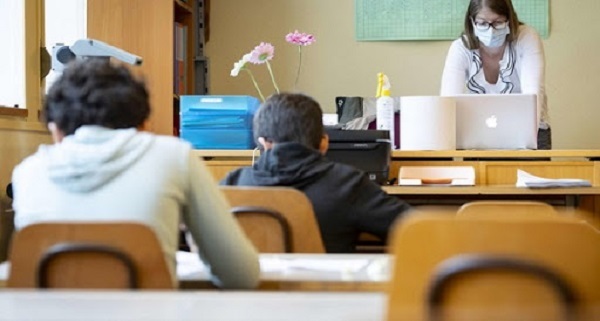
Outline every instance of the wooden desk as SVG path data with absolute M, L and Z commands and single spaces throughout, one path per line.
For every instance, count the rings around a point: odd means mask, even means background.
M 581 178 L 590 180 L 594 186 L 600 186 L 600 150 L 488 150 L 474 151 L 470 150 L 428 151 L 408 151 L 394 150 L 392 154 L 390 173 L 390 179 L 397 177 L 400 166 L 429 166 L 433 165 L 448 166 L 475 166 L 478 185 L 509 185 L 516 183 L 516 169 L 520 168 L 537 176 L 552 178 Z M 244 166 L 251 166 L 253 150 L 195 150 L 194 154 L 204 159 L 216 179 L 220 180 L 228 171 Z
M 431 189 L 412 192 L 412 196 L 424 198 L 427 194 L 439 198 L 444 197 L 449 198 L 451 192 L 457 195 L 467 195 L 475 199 L 511 198 L 516 199 L 534 199 L 538 200 L 544 197 L 559 198 L 571 205 L 576 205 L 581 209 L 600 217 L 600 200 L 596 188 L 600 188 L 600 150 L 488 150 L 474 151 L 470 150 L 430 151 L 408 151 L 394 150 L 392 154 L 389 179 L 397 178 L 400 166 L 471 166 L 475 167 L 477 188 L 482 190 L 477 192 L 470 192 L 466 190 L 435 190 Z M 576 190 L 567 191 L 559 190 L 530 192 L 512 190 L 501 186 L 515 186 L 517 169 L 521 169 L 537 176 L 551 178 L 579 178 L 589 180 L 595 188 L 576 194 Z M 249 166 L 252 162 L 252 150 L 197 150 L 193 152 L 205 160 L 215 178 L 219 180 L 224 177 L 227 172 L 242 166 Z M 421 196 L 415 194 L 423 192 Z
M 486 185 L 482 186 L 446 186 L 442 187 L 430 186 L 384 186 L 381 188 L 391 195 L 478 195 L 553 195 L 570 196 L 593 195 L 600 195 L 600 187 L 557 188 L 537 189 L 523 188 L 519 188 L 512 185 Z
M 252 160 L 253 156 L 258 157 L 260 156 L 260 152 L 256 150 L 194 150 L 193 153 L 200 158 L 202 158 L 217 181 L 218 181 L 225 177 L 227 173 L 238 168 L 252 165 Z
M 260 254 L 261 276 L 260 290 L 301 291 L 358 291 L 381 292 L 385 291 L 389 281 L 392 259 L 390 255 L 384 254 Z M 205 265 L 201 262 L 197 254 L 186 252 L 177 252 L 177 273 L 181 289 L 187 290 L 200 289 L 216 289 L 210 281 L 208 272 Z M 0 264 L 0 287 L 4 287 L 8 276 L 9 264 L 5 263 Z
M 473 166 L 476 173 L 476 185 L 512 185 L 516 183 L 517 169 L 521 169 L 537 176 L 551 178 L 579 178 L 589 180 L 593 186 L 600 186 L 600 150 L 519 150 L 509 151 L 505 150 L 467 151 L 393 151 L 390 172 L 390 178 L 397 178 L 400 166 Z
M 596 216 L 600 216 L 600 150 L 490 150 L 480 151 L 465 150 L 461 151 L 393 151 L 390 177 L 397 177 L 400 166 L 473 166 L 476 173 L 476 186 L 447 190 L 443 188 L 435 188 L 423 190 L 400 187 L 392 187 L 391 192 L 397 195 L 409 195 L 419 197 L 444 198 L 457 198 L 462 196 L 468 199 L 503 199 L 562 200 L 563 204 L 571 208 L 577 207 Z M 517 179 L 517 168 L 537 176 L 549 178 L 579 178 L 588 180 L 593 184 L 593 188 L 553 189 L 521 189 L 514 187 Z
M 552 197 L 564 201 L 564 205 L 571 209 L 577 208 L 580 204 L 581 196 L 600 196 L 600 187 L 566 188 L 533 189 L 525 188 L 518 188 L 513 185 L 484 185 L 482 186 L 447 186 L 443 187 L 429 186 L 387 186 L 381 187 L 389 194 L 410 198 L 412 196 L 424 196 L 429 199 L 434 198 L 442 198 L 450 196 L 455 196 L 459 198 L 476 199 L 488 199 L 492 198 L 511 199 L 542 199 Z
M 390 277 L 391 256 L 386 254 L 260 254 L 261 278 L 260 290 L 309 291 L 385 291 Z M 193 253 L 177 252 L 177 272 L 181 289 L 209 289 L 214 288 L 210 281 L 206 268 L 200 261 L 197 255 Z
M 401 166 L 474 166 L 476 173 L 477 185 L 513 185 L 516 181 L 516 170 L 521 169 L 537 176 L 552 178 L 577 178 L 588 179 L 595 186 L 600 186 L 600 150 L 576 150 L 498 150 L 468 151 L 462 150 L 440 151 L 406 151 L 396 150 L 392 152 L 392 160 L 390 168 L 390 179 L 398 178 L 398 171 Z M 252 165 L 252 150 L 195 150 L 194 154 L 204 159 L 217 180 L 221 179 L 230 171 L 239 167 Z
M 434 151 L 416 151 L 394 150 L 392 153 L 392 158 L 512 158 L 538 158 L 542 157 L 565 158 L 584 158 L 591 159 L 595 158 L 600 159 L 600 150 L 594 150 L 574 149 L 572 150 L 456 150 Z
M 309 320 L 346 321 L 386 321 L 387 305 L 387 295 L 383 293 L 342 293 L 260 292 L 174 292 L 88 291 L 0 291 L 0 320 L 23 321 L 75 321 L 86 320 L 109 321 L 113 320 L 142 321 L 154 320 L 185 321 L 207 320 L 214 321 L 230 321 L 234 320 L 253 321 L 305 321 Z M 596 316 L 600 314 L 600 306 L 593 306 L 586 310 L 588 316 Z M 419 320 L 415 316 L 402 316 L 401 320 Z M 452 309 L 445 309 L 451 313 Z
M 246 292 L 139 292 L 123 291 L 119 292 L 109 291 L 0 291 L 0 320 L 22 321 L 36 320 L 40 321 L 121 320 L 133 321 L 160 320 L 185 321 L 200 320 L 223 321 L 239 320 L 250 321 L 296 321 L 317 320 L 340 321 L 373 321 L 384 320 L 386 311 L 386 295 L 382 293 L 322 293 Z

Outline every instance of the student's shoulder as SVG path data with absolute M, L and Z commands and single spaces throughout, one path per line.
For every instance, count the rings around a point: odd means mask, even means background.
M 152 148 L 153 152 L 161 154 L 165 157 L 169 157 L 169 155 L 175 157 L 179 157 L 191 155 L 193 149 L 192 145 L 188 142 L 183 140 L 178 137 L 162 135 L 158 135 L 150 133 L 145 133 L 142 135 L 148 135 L 152 140 Z
M 152 133 L 145 132 L 137 134 L 145 136 L 142 140 L 148 139 L 151 140 L 149 147 L 144 156 L 147 162 L 166 164 L 176 165 L 187 169 L 191 164 L 191 160 L 195 157 L 192 146 L 188 142 L 184 141 L 177 137 L 161 135 L 157 135 Z
M 365 179 L 368 180 L 368 176 L 366 172 L 360 170 L 353 166 L 341 163 L 335 162 L 331 162 L 331 166 L 329 170 L 329 177 L 332 177 L 340 181 L 344 181 L 346 182 L 353 181 L 357 184 L 362 184 Z
M 34 177 L 40 173 L 40 172 L 45 170 L 47 162 L 47 154 L 52 147 L 53 149 L 53 145 L 41 145 L 35 153 L 30 155 L 25 158 L 18 164 L 14 168 L 12 174 L 13 180 L 29 176 Z
M 39 146 L 36 152 L 24 158 L 15 168 L 34 168 L 42 166 L 45 164 L 49 154 L 56 147 L 53 145 L 48 145 L 44 144 Z
M 150 133 L 145 133 L 143 134 L 152 136 L 155 141 L 155 144 L 166 147 L 192 149 L 191 145 L 190 143 L 179 138 L 179 137 L 163 135 L 159 135 Z
M 330 170 L 337 172 L 352 174 L 360 173 L 361 171 L 355 167 L 353 166 L 338 162 L 330 161 L 328 160 L 327 162 L 330 167 Z
M 252 185 L 248 183 L 250 182 L 245 182 L 245 179 L 242 179 L 242 176 L 249 175 L 251 174 L 252 168 L 250 167 L 242 167 L 233 170 L 227 173 L 224 178 L 219 181 L 219 185 L 231 186 L 246 185 Z

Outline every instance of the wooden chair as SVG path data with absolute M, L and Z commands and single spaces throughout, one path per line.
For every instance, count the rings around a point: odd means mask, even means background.
M 169 270 L 163 251 L 153 230 L 145 225 L 127 222 L 111 223 L 89 223 L 61 222 L 34 224 L 26 227 L 16 233 L 11 243 L 10 258 L 11 265 L 7 286 L 13 288 L 49 288 L 138 289 L 176 289 L 176 284 Z
M 390 244 L 395 258 L 389 295 L 388 310 L 388 320 L 427 320 L 431 311 L 428 307 L 427 298 L 438 276 L 444 273 L 444 263 L 459 256 L 467 255 L 496 259 L 503 258 L 537 266 L 555 276 L 574 293 L 574 302 L 579 302 L 575 309 L 580 320 L 594 320 L 593 305 L 597 314 L 600 300 L 600 232 L 583 221 L 572 219 L 507 220 L 503 219 L 472 219 L 423 214 L 409 217 L 394 227 Z M 565 311 L 555 290 L 545 279 L 509 269 L 494 268 L 469 274 L 467 278 L 463 273 L 444 290 L 443 301 L 444 320 L 562 320 L 571 310 Z
M 531 219 L 555 217 L 559 215 L 552 206 L 546 203 L 537 201 L 474 201 L 462 205 L 457 212 L 457 216 L 472 218 L 504 218 Z
M 441 321 L 445 319 L 444 299 L 454 287 L 468 284 L 463 278 L 483 275 L 489 277 L 493 275 L 500 277 L 502 273 L 521 275 L 535 278 L 544 283 L 556 292 L 560 301 L 563 305 L 563 316 L 565 321 L 573 321 L 577 320 L 575 308 L 579 302 L 574 290 L 561 275 L 557 274 L 553 270 L 538 263 L 515 257 L 479 254 L 480 255 L 459 255 L 446 260 L 438 265 L 430 283 L 427 295 L 427 306 L 429 321 Z M 520 317 L 516 313 L 513 317 Z
M 324 247 L 319 228 L 311 203 L 304 193 L 292 188 L 282 187 L 254 187 L 222 186 L 221 189 L 232 207 L 232 212 L 237 214 L 238 221 L 259 252 L 266 253 L 281 253 L 285 252 L 302 253 L 325 253 Z
M 259 251 L 265 253 L 293 253 L 292 236 L 291 227 L 286 217 L 281 213 L 269 207 L 255 206 L 238 206 L 231 208 L 231 213 L 235 215 L 239 224 L 243 227 L 246 234 L 252 241 Z

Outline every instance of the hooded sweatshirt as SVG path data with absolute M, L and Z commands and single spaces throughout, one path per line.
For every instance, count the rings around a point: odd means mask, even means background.
M 14 192 L 15 227 L 19 229 L 36 222 L 67 221 L 133 221 L 145 224 L 154 229 L 161 244 L 175 281 L 175 254 L 178 244 L 179 223 L 182 217 L 198 246 L 201 257 L 212 270 L 213 280 L 219 287 L 252 288 L 258 283 L 259 270 L 257 253 L 229 212 L 229 206 L 204 164 L 190 153 L 191 149 L 189 145 L 173 137 L 159 136 L 133 129 L 109 129 L 97 126 L 83 126 L 57 144 L 40 146 L 37 152 L 25 160 L 15 168 L 12 179 Z
M 351 166 L 330 161 L 318 151 L 298 143 L 276 143 L 273 148 L 264 152 L 253 167 L 242 168 L 229 173 L 220 183 L 226 185 L 257 186 L 289 186 L 304 192 L 312 203 L 326 250 L 330 253 L 350 253 L 355 251 L 356 243 L 361 232 L 367 232 L 386 240 L 389 228 L 397 217 L 409 210 L 409 205 L 395 197 L 387 195 L 380 186 L 370 181 L 367 174 Z

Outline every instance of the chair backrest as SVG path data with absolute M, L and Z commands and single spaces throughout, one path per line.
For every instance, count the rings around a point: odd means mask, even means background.
M 558 214 L 552 206 L 546 203 L 537 201 L 474 201 L 462 205 L 457 212 L 457 216 L 473 218 L 503 218 L 530 219 L 556 217 Z
M 263 253 L 293 253 L 292 236 L 291 226 L 285 216 L 279 212 L 269 207 L 249 206 L 239 206 L 231 208 L 231 212 L 236 216 L 238 222 L 243 228 L 246 234 L 252 241 L 259 251 Z
M 159 242 L 153 230 L 145 225 L 127 222 L 109 223 L 90 223 L 59 222 L 55 223 L 40 223 L 27 226 L 16 233 L 11 243 L 10 258 L 11 267 L 7 283 L 8 288 L 76 288 L 99 289 L 125 289 L 129 288 L 152 289 L 173 289 L 177 286 L 171 274 Z
M 241 207 L 252 207 L 265 209 L 270 212 L 278 213 L 283 217 L 289 226 L 291 248 L 287 250 L 296 253 L 325 253 L 324 247 L 319 228 L 313 209 L 312 204 L 305 194 L 295 189 L 286 187 L 257 187 L 223 186 L 221 188 L 233 209 Z M 252 215 L 237 215 L 241 226 L 260 252 L 267 253 L 277 253 L 286 252 L 285 245 L 285 233 L 281 233 L 284 229 L 279 219 L 274 219 L 272 215 L 266 216 L 255 211 Z
M 443 321 L 447 312 L 444 308 L 444 300 L 451 291 L 453 286 L 470 284 L 464 281 L 466 277 L 499 277 L 504 273 L 511 273 L 531 277 L 543 282 L 555 292 L 564 307 L 563 314 L 564 321 L 573 321 L 577 320 L 575 308 L 579 302 L 575 291 L 567 281 L 551 269 L 538 263 L 515 257 L 479 254 L 480 255 L 459 255 L 446 260 L 439 264 L 430 282 L 427 297 L 428 321 Z M 520 311 L 513 316 L 521 318 L 525 317 Z
M 426 320 L 428 313 L 426 301 L 429 287 L 443 262 L 458 255 L 483 255 L 494 258 L 502 257 L 536 264 L 559 276 L 574 292 L 580 303 L 578 310 L 583 321 L 594 316 L 586 314 L 593 305 L 600 305 L 600 232 L 588 224 L 576 219 L 519 220 L 491 219 L 474 219 L 433 215 L 424 213 L 418 216 L 409 217 L 394 228 L 390 244 L 395 258 L 389 295 L 388 320 L 398 320 L 402 318 L 413 320 Z M 519 273 L 511 273 L 494 269 L 460 278 L 456 285 L 445 291 L 444 310 L 454 313 L 443 320 L 501 320 L 498 316 L 504 316 L 504 320 L 561 320 L 565 314 L 556 292 L 544 280 Z

